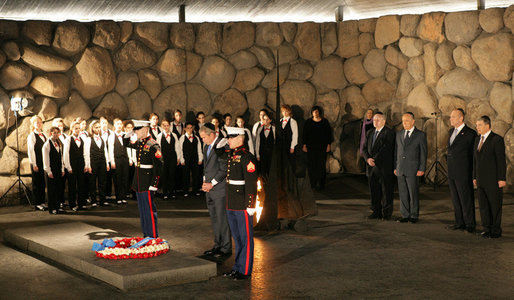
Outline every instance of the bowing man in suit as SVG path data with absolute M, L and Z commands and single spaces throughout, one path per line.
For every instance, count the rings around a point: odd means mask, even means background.
M 396 134 L 395 163 L 394 173 L 397 177 L 401 209 L 401 218 L 397 220 L 402 223 L 408 222 L 415 223 L 419 221 L 419 182 L 418 178 L 424 175 L 426 169 L 427 147 L 426 133 L 414 127 L 415 119 L 413 112 L 408 112 L 402 115 L 402 122 L 404 129 Z
M 393 169 L 395 142 L 395 134 L 393 130 L 385 126 L 386 119 L 382 112 L 378 112 L 372 117 L 373 121 L 374 129 L 368 131 L 363 149 L 363 155 L 367 164 L 366 172 L 368 180 L 371 197 L 371 208 L 373 212 L 368 218 L 371 219 L 378 219 L 383 218 L 388 221 L 391 218 L 393 210 L 393 194 L 394 190 L 393 177 Z
M 476 137 L 474 145 L 473 174 L 473 184 L 478 187 L 478 194 L 479 206 L 482 223 L 484 230 L 481 235 L 486 238 L 500 238 L 502 231 L 501 226 L 501 222 L 503 195 L 503 189 L 506 185 L 506 164 L 504 139 L 500 136 L 491 131 L 491 124 L 489 116 L 481 116 L 476 123 L 477 129 L 479 136 Z
M 459 108 L 452 111 L 450 115 L 450 123 L 454 128 L 450 130 L 447 148 L 448 182 L 454 208 L 455 220 L 455 224 L 449 227 L 449 229 L 456 230 L 466 230 L 472 234 L 475 230 L 475 210 L 472 178 L 473 156 L 473 146 L 476 135 L 474 130 L 465 125 L 464 120 L 465 115 L 463 110 Z
M 223 155 L 218 155 L 215 151 L 223 138 L 216 135 L 214 124 L 208 123 L 199 129 L 199 134 L 204 143 L 203 151 L 204 157 L 203 182 L 202 188 L 206 196 L 206 201 L 213 229 L 214 237 L 214 244 L 213 248 L 204 252 L 204 254 L 218 258 L 230 256 L 232 249 L 230 229 L 227 218 L 226 207 L 226 199 L 225 180 L 227 173 L 227 158 Z

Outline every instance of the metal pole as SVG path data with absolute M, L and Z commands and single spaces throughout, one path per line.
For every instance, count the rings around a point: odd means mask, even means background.
M 484 10 L 485 8 L 485 0 L 477 0 L 477 9 L 480 10 Z
M 184 23 L 185 21 L 185 4 L 181 4 L 183 5 L 180 5 L 179 10 L 179 23 Z
M 344 6 L 337 6 L 335 12 L 335 18 L 336 22 L 342 22 L 344 19 Z

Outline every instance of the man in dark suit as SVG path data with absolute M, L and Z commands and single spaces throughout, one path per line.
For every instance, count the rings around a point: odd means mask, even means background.
M 473 146 L 476 135 L 474 130 L 465 125 L 464 120 L 465 115 L 463 110 L 460 108 L 452 111 L 450 115 L 450 123 L 454 128 L 450 130 L 447 148 L 448 182 L 454 208 L 455 220 L 455 224 L 449 227 L 449 229 L 456 230 L 466 230 L 472 234 L 475 230 L 475 210 L 473 188 L 472 178 L 473 156 Z
M 501 226 L 501 222 L 503 195 L 503 189 L 506 185 L 506 163 L 504 139 L 500 136 L 491 131 L 491 122 L 489 116 L 481 116 L 476 123 L 477 129 L 479 136 L 476 137 L 474 145 L 473 174 L 473 184 L 478 187 L 478 195 L 480 212 L 482 223 L 484 230 L 481 235 L 486 238 L 500 238 L 502 231 Z
M 382 112 L 377 112 L 373 117 L 373 123 L 374 129 L 368 131 L 363 150 L 363 155 L 367 164 L 366 172 L 368 180 L 371 197 L 371 208 L 373 212 L 368 218 L 371 219 L 378 219 L 383 218 L 386 220 L 390 220 L 393 210 L 393 194 L 394 190 L 393 177 L 393 171 L 395 134 L 393 130 L 385 126 L 386 119 Z
M 211 219 L 214 235 L 214 245 L 212 249 L 204 252 L 204 254 L 218 258 L 227 257 L 231 255 L 232 249 L 230 229 L 227 218 L 226 205 L 225 179 L 227 174 L 227 161 L 224 155 L 218 156 L 215 151 L 223 136 L 217 137 L 215 127 L 211 123 L 207 123 L 199 129 L 199 134 L 204 143 L 203 155 L 204 159 L 203 178 L 202 190 L 205 192 L 207 205 Z
M 402 223 L 408 222 L 417 223 L 419 218 L 419 182 L 418 177 L 423 176 L 426 168 L 427 146 L 426 134 L 422 131 L 415 128 L 415 118 L 413 113 L 407 112 L 402 117 L 402 122 L 404 129 L 396 134 L 395 163 L 395 168 L 394 173 L 397 177 L 399 194 L 401 207 L 400 206 L 401 218 L 397 220 Z

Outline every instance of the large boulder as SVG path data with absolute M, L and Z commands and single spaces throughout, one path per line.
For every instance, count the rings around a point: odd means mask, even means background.
M 141 119 L 145 117 L 146 115 L 151 113 L 152 111 L 157 112 L 164 112 L 164 109 L 155 109 L 155 103 L 157 103 L 157 98 L 154 104 L 154 110 L 152 110 L 152 102 L 149 95 L 142 89 L 138 89 L 131 93 L 125 100 L 126 106 L 128 110 L 128 114 L 130 118 Z
M 375 18 L 372 18 L 368 19 L 364 19 L 358 20 L 358 28 L 360 32 L 365 33 L 373 33 L 375 32 L 377 19 Z
M 129 94 L 138 88 L 139 84 L 139 80 L 138 76 L 135 72 L 127 71 L 120 71 L 122 72 L 118 73 L 118 77 L 117 82 L 115 88 L 116 92 L 123 96 L 125 96 Z
M 151 99 L 155 99 L 159 94 L 161 90 L 162 86 L 162 84 L 157 72 L 155 70 L 149 69 L 143 69 L 138 71 L 138 77 L 142 88 L 148 93 L 151 98 Z
M 162 51 L 168 48 L 168 23 L 152 22 L 145 22 L 143 23 L 135 23 L 134 32 L 139 38 L 144 43 L 150 48 L 155 51 Z
M 4 130 L 6 127 L 10 127 L 15 124 L 15 118 L 13 113 L 10 109 L 10 98 L 6 92 L 2 89 L 0 87 L 0 130 Z M 8 125 L 8 121 L 9 119 L 9 123 Z
M 408 67 L 407 68 L 410 74 L 415 81 L 420 81 L 424 80 L 425 71 L 424 70 L 424 61 L 423 56 L 419 56 L 417 57 L 411 58 L 408 63 Z
M 59 114 L 63 119 L 65 126 L 70 126 L 71 123 L 75 118 L 79 117 L 85 120 L 90 119 L 92 115 L 92 111 L 86 102 L 82 98 L 78 92 L 72 90 L 71 95 L 66 103 L 61 106 Z
M 407 56 L 410 57 L 415 57 L 420 55 L 423 54 L 423 45 L 424 45 L 423 41 L 417 38 L 413 37 L 402 37 L 399 42 L 399 47 L 402 53 Z
M 451 112 L 455 109 L 460 108 L 465 109 L 466 107 L 466 102 L 460 98 L 454 96 L 448 95 L 446 95 L 439 98 L 438 105 L 439 110 L 442 112 L 443 116 L 449 116 Z
M 5 140 L 5 145 L 7 146 L 4 150 L 8 147 L 13 149 L 17 149 L 21 153 L 27 153 L 27 138 L 26 138 L 31 131 L 30 117 L 26 117 L 18 120 L 18 131 L 12 130 L 7 136 Z M 18 134 L 18 146 L 17 143 L 17 138 L 16 134 Z
M 102 95 L 110 91 L 115 87 L 116 77 L 111 59 L 108 51 L 97 46 L 93 46 L 85 50 L 73 70 L 73 85 L 81 94 L 85 98 L 94 98 Z
M 294 80 L 307 80 L 312 77 L 314 70 L 312 66 L 307 62 L 302 60 L 300 60 L 295 63 L 291 65 L 289 72 L 289 79 Z
M 466 11 L 464 12 L 451 12 L 446 15 L 444 23 L 445 27 L 446 38 L 450 41 L 458 45 L 461 44 L 467 44 L 472 41 L 480 34 L 481 30 L 478 18 L 478 11 Z
M 424 62 L 424 66 L 425 76 L 424 74 L 426 84 L 431 87 L 435 87 L 439 79 L 444 73 L 437 63 L 436 58 L 437 45 L 434 43 L 427 43 L 424 47 L 424 51 L 425 53 L 423 57 Z
M 254 25 L 250 22 L 228 22 L 223 27 L 223 44 L 222 49 L 225 55 L 231 55 L 243 49 L 250 48 L 254 43 L 256 34 Z M 267 32 L 268 28 L 262 28 L 260 33 L 262 39 L 266 38 L 270 38 L 273 33 Z M 280 35 L 280 39 L 282 39 L 282 36 L 278 27 L 275 23 L 276 27 L 277 32 L 278 30 L 277 36 Z M 259 33 L 259 23 L 257 32 Z M 264 42 L 264 40 L 260 40 L 260 42 Z
M 234 89 L 230 89 L 216 96 L 214 100 L 214 104 L 213 111 L 220 113 L 229 113 L 234 116 L 243 115 L 247 109 L 248 105 L 244 96 L 238 91 Z
M 401 75 L 398 84 L 396 93 L 396 97 L 400 99 L 406 98 L 414 86 L 415 82 L 416 82 L 412 76 L 410 74 L 408 70 L 404 70 Z
M 400 70 L 397 68 L 391 65 L 387 65 L 385 72 L 385 79 L 392 85 L 396 87 L 398 80 L 400 76 Z
M 176 48 L 184 49 L 189 51 L 193 50 L 195 43 L 195 33 L 194 29 L 193 24 L 189 23 L 176 23 L 171 25 L 170 32 L 170 40 L 172 45 Z
M 324 113 L 324 117 L 331 123 L 335 123 L 338 121 L 341 107 L 338 93 L 334 91 L 324 94 L 318 95 L 317 104 L 323 108 Z
M 434 12 L 432 13 L 427 13 L 422 16 L 417 28 L 417 36 L 424 40 L 432 42 L 440 43 L 444 41 L 445 37 L 443 31 L 443 25 L 445 17 L 445 13 L 441 12 Z
M 46 21 L 24 21 L 22 29 L 22 34 L 31 41 L 37 45 L 42 46 L 50 46 L 52 41 L 52 22 Z
M 407 98 L 405 105 L 405 110 L 413 112 L 417 117 L 424 117 L 429 118 L 433 112 L 437 111 L 438 109 L 435 96 L 432 93 L 427 85 L 420 83 L 410 92 Z
M 298 24 L 298 30 L 295 38 L 294 45 L 297 49 L 300 57 L 312 61 L 319 61 L 321 57 L 321 39 L 319 27 L 320 25 L 316 23 L 310 22 Z
M 491 119 L 491 127 L 495 133 L 501 136 L 504 136 L 511 128 L 511 124 L 507 123 L 502 120 L 497 119 L 493 119 L 492 121 Z
M 321 45 L 323 56 L 327 56 L 332 54 L 336 50 L 338 45 L 336 23 L 322 23 L 321 26 L 321 37 L 322 45 Z
M 9 62 L 4 64 L 0 71 L 0 83 L 6 90 L 10 90 L 22 88 L 26 86 L 30 81 L 32 77 L 32 72 L 31 68 L 24 64 L 16 62 Z
M 315 102 L 316 92 L 314 87 L 309 83 L 305 81 L 291 80 L 287 80 L 281 88 L 281 95 L 284 99 L 284 103 L 293 106 L 298 106 L 305 112 L 310 111 Z
M 512 128 L 505 134 L 504 138 L 505 146 L 506 153 L 514 153 L 514 128 Z M 507 155 L 507 159 L 509 163 L 510 162 L 511 165 L 514 165 L 514 156 L 510 155 L 511 156 Z M 513 176 L 510 182 L 514 182 L 514 178 Z M 514 172 L 511 174 L 514 175 Z
M 365 55 L 371 50 L 375 48 L 375 44 L 373 35 L 370 33 L 361 33 L 359 36 L 359 52 L 361 55 Z
M 471 50 L 471 54 L 474 61 L 475 61 L 485 78 L 491 81 L 507 81 L 511 79 L 514 68 L 514 42 L 513 35 L 508 33 L 499 33 L 493 35 L 475 40 L 472 45 Z
M 125 44 L 114 54 L 113 59 L 115 64 L 120 70 L 125 71 L 130 70 L 137 71 L 141 69 L 151 67 L 156 62 L 156 58 L 154 52 L 142 43 L 136 40 L 131 40 Z
M 460 45 L 453 50 L 453 58 L 455 62 L 456 66 L 467 70 L 472 71 L 477 69 L 477 65 L 476 64 L 473 60 L 471 56 L 471 50 L 470 48 L 466 46 Z
M 7 58 L 4 52 L 0 50 L 0 69 L 3 66 L 7 59 Z
M 482 29 L 486 32 L 491 33 L 495 33 L 504 27 L 503 17 L 504 13 L 504 8 L 489 8 L 484 10 L 480 11 L 479 18 L 479 22 Z
M 186 81 L 187 71 L 186 58 L 186 54 L 184 50 L 180 49 L 167 49 L 164 53 L 159 60 L 155 66 L 155 68 L 159 74 L 163 84 L 166 86 L 172 85 Z
M 112 50 L 116 49 L 120 42 L 120 38 L 121 32 L 120 28 L 116 22 L 108 20 L 103 20 L 95 22 L 95 31 L 93 37 L 93 43 L 101 47 L 106 48 Z
M 244 92 L 255 89 L 258 84 L 260 83 L 264 76 L 264 72 L 260 68 L 254 67 L 255 68 L 246 69 L 238 71 L 233 84 L 232 87 L 242 92 Z
M 371 76 L 376 77 L 380 77 L 384 76 L 385 69 L 387 64 L 385 58 L 384 54 L 384 50 L 380 49 L 373 49 L 368 52 L 363 61 L 363 65 L 365 69 Z
M 274 68 L 274 69 L 267 73 L 262 80 L 261 85 L 263 87 L 269 89 L 271 88 L 276 89 L 277 87 L 277 68 Z M 288 64 L 283 64 L 278 68 L 279 74 L 279 85 L 282 85 L 288 78 L 289 71 L 290 69 L 290 65 Z
M 132 35 L 133 31 L 133 27 L 132 23 L 127 21 L 124 21 L 119 23 L 120 29 L 120 40 L 122 43 L 126 43 L 130 38 Z
M 453 58 L 453 50 L 455 49 L 455 45 L 451 43 L 443 42 L 445 43 L 440 44 L 437 50 L 436 55 L 436 59 L 437 63 L 442 69 L 447 71 L 452 70 L 455 66 L 455 64 Z
M 7 41 L 3 43 L 1 48 L 6 55 L 8 60 L 13 61 L 18 61 L 21 57 L 20 50 L 17 43 L 14 41 Z
M 104 96 L 100 103 L 93 112 L 93 116 L 97 118 L 104 117 L 108 119 L 111 123 L 115 118 L 119 118 L 123 120 L 127 118 L 129 113 L 127 106 L 123 98 L 119 94 L 115 92 L 111 92 Z
M 401 17 L 400 26 L 400 31 L 402 35 L 407 36 L 416 36 L 416 30 L 420 20 L 421 15 L 404 15 Z
M 52 46 L 59 54 L 67 56 L 72 56 L 79 53 L 83 51 L 88 44 L 90 39 L 90 34 L 87 28 L 81 23 L 74 21 L 66 21 L 60 24 L 56 28 L 53 41 Z
M 490 87 L 490 83 L 477 73 L 468 71 L 460 68 L 456 68 L 442 76 L 437 84 L 436 89 L 439 96 L 448 95 L 452 95 L 465 97 L 478 98 L 486 97 Z
M 19 38 L 19 33 L 18 22 L 9 20 L 0 20 L 0 40 L 15 39 Z
M 344 71 L 346 79 L 351 83 L 357 85 L 363 84 L 370 80 L 372 77 L 367 73 L 362 64 L 363 58 L 362 56 L 356 56 L 346 60 L 344 63 Z
M 341 103 L 342 103 L 341 107 L 345 106 L 345 112 L 350 115 L 354 117 L 361 118 L 369 107 L 367 100 L 362 96 L 360 88 L 356 86 L 349 86 L 343 90 L 339 91 Z
M 282 22 L 284 23 L 279 23 L 279 26 L 281 30 L 285 40 L 289 43 L 292 43 L 294 40 L 296 33 L 297 30 L 296 25 L 295 23 L 287 22 Z
M 43 96 L 37 96 L 35 100 L 35 102 L 33 112 L 36 114 L 44 121 L 50 120 L 56 118 L 58 115 L 58 107 L 55 101 L 51 98 Z
M 344 22 L 338 22 L 337 25 L 338 47 L 336 51 L 336 54 L 344 58 L 348 58 L 359 55 L 359 38 L 358 21 L 346 21 Z
M 63 98 L 68 97 L 70 89 L 70 82 L 69 77 L 63 74 L 55 73 L 48 73 L 44 75 L 37 76 L 31 81 L 30 87 L 38 94 L 54 98 Z
M 512 95 L 512 86 L 499 82 L 495 82 L 491 90 L 490 95 L 490 103 L 497 113 L 497 118 L 501 119 L 507 123 L 512 123 L 514 114 L 514 107 Z
M 217 23 L 200 23 L 197 28 L 197 36 L 195 44 L 195 52 L 201 55 L 206 56 L 217 54 L 220 52 L 222 43 L 222 25 Z
M 255 121 L 259 120 L 258 111 L 265 106 L 267 97 L 265 89 L 261 87 L 257 87 L 257 88 L 253 90 L 246 93 L 246 97 L 248 105 L 250 116 L 249 122 L 250 121 Z
M 220 93 L 228 89 L 232 84 L 234 80 L 235 76 L 235 71 L 234 67 L 221 57 L 215 56 L 211 56 L 205 58 L 196 78 L 205 87 L 212 93 Z
M 238 70 L 251 68 L 257 65 L 258 61 L 256 56 L 251 52 L 246 50 L 242 50 L 234 54 L 229 57 L 229 62 Z
M 485 115 L 489 116 L 492 120 L 494 120 L 496 114 L 494 110 L 491 106 L 488 101 L 480 99 L 475 99 L 473 100 L 467 104 L 466 112 L 466 120 L 472 124 L 476 124 L 475 123 L 481 116 Z
M 281 44 L 283 40 L 283 36 L 278 24 L 276 23 L 267 22 L 263 23 L 257 23 L 256 28 L 255 39 L 255 43 L 261 47 L 276 48 Z M 240 39 L 243 37 L 239 36 L 237 37 Z
M 391 100 L 395 93 L 395 88 L 389 83 L 382 78 L 374 78 L 367 82 L 362 89 L 362 94 L 367 101 L 367 102 L 371 104 L 375 104 L 381 102 L 386 102 Z
M 11 174 L 16 174 L 17 169 L 18 165 L 18 153 L 12 148 L 8 146 L 3 149 L 2 155 L 0 159 L 0 174 L 4 175 Z
M 279 54 L 279 63 L 280 65 L 292 62 L 297 60 L 298 58 L 298 53 L 296 49 L 293 45 L 287 43 L 283 43 L 283 44 L 279 46 L 277 50 Z
M 171 113 L 172 116 L 174 112 L 177 108 L 183 112 L 187 111 L 186 110 L 187 102 L 187 95 L 185 86 L 181 83 L 169 87 L 163 90 L 155 100 L 153 104 L 153 112 L 157 112 L 160 114 L 164 115 L 167 113 Z M 150 109 L 152 109 L 151 102 L 150 103 Z M 130 111 L 130 105 L 129 108 Z
M 275 59 L 274 55 L 269 48 L 263 48 L 258 46 L 254 46 L 248 50 L 256 56 L 258 61 L 261 66 L 269 70 L 273 69 L 275 66 Z
M 44 51 L 39 48 L 36 48 L 27 44 L 22 46 L 23 52 L 21 57 L 23 61 L 34 69 L 41 70 L 47 72 L 65 72 L 69 70 L 73 65 L 71 61 L 49 53 Z
M 337 56 L 332 55 L 321 61 L 316 65 L 314 69 L 314 73 L 311 79 L 312 83 L 314 83 L 316 87 L 324 89 L 340 89 L 344 88 L 347 84 L 344 74 L 343 62 L 341 58 Z
M 400 69 L 406 69 L 407 67 L 409 58 L 402 54 L 398 49 L 391 45 L 390 45 L 386 47 L 385 53 L 384 55 L 387 62 L 392 65 Z
M 388 16 L 383 16 L 378 18 L 376 26 L 375 35 L 375 43 L 377 48 L 381 49 L 385 46 L 393 43 L 399 40 L 400 36 L 400 20 L 398 16 L 394 15 L 390 15 Z
M 209 92 L 205 88 L 198 84 L 186 84 L 188 110 L 192 111 L 196 113 L 201 111 L 208 115 L 210 114 L 211 108 L 211 98 Z
M 510 29 L 511 33 L 514 33 L 514 5 L 512 5 L 507 8 L 506 9 L 503 16 L 503 20 L 506 27 Z
M 202 56 L 196 54 L 192 52 L 186 52 L 187 78 L 187 80 L 191 80 L 198 72 L 202 64 L 203 60 Z

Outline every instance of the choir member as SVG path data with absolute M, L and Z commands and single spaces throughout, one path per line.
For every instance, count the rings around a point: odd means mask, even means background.
M 161 130 L 158 125 L 159 123 L 159 117 L 157 114 L 153 113 L 151 113 L 149 118 L 150 124 L 150 129 L 149 131 L 151 136 L 155 141 L 157 137 L 161 132 Z
M 89 182 L 89 193 L 92 199 L 92 206 L 95 207 L 99 204 L 96 195 L 98 194 L 101 205 L 108 206 L 109 204 L 106 200 L 105 196 L 106 174 L 109 169 L 109 157 L 106 143 L 101 136 L 101 127 L 99 121 L 93 121 L 90 125 L 90 138 L 85 140 L 85 148 L 84 157 L 86 166 L 90 175 Z
M 226 137 L 226 135 L 225 131 L 220 128 L 220 122 L 218 117 L 214 116 L 213 116 L 211 120 L 211 124 L 213 124 L 215 128 L 215 132 L 217 137 L 221 137 L 222 138 Z
M 47 138 L 43 132 L 43 124 L 42 119 L 38 116 L 34 116 L 30 118 L 31 132 L 27 137 L 27 150 L 29 161 L 31 165 L 32 185 L 32 192 L 34 205 L 36 210 L 44 211 L 46 206 L 45 201 L 45 175 L 42 156 L 42 148 L 47 139 Z
M 179 145 L 180 149 L 179 158 L 180 163 L 183 167 L 183 179 L 184 197 L 187 197 L 189 194 L 190 176 L 192 181 L 192 193 L 196 193 L 197 196 L 200 195 L 198 191 L 200 189 L 198 176 L 200 176 L 199 171 L 199 165 L 201 165 L 203 160 L 203 154 L 201 146 L 200 139 L 193 134 L 193 123 L 187 123 L 185 134 L 179 138 Z
M 283 149 L 285 156 L 291 167 L 294 175 L 296 172 L 296 165 L 295 148 L 298 143 L 298 126 L 296 120 L 292 118 L 292 111 L 290 105 L 281 105 L 281 111 L 282 117 L 280 121 L 282 129 L 282 139 Z
M 80 132 L 80 122 L 75 121 L 70 124 L 70 134 L 68 135 L 64 144 L 64 161 L 65 167 L 68 173 L 68 198 L 69 204 L 73 211 L 82 210 L 86 208 L 86 200 L 88 196 L 88 188 L 85 175 L 86 171 L 84 157 L 84 138 L 81 137 Z
M 262 177 L 268 177 L 271 165 L 273 149 L 275 142 L 276 135 L 275 126 L 271 124 L 271 118 L 266 114 L 263 118 L 262 126 L 258 128 L 257 132 L 255 149 L 257 161 L 258 161 L 260 166 L 259 170 Z
M 64 194 L 64 182 L 63 178 L 65 173 L 64 170 L 64 166 L 62 154 L 63 154 L 63 146 L 60 140 L 60 129 L 57 127 L 50 127 L 50 138 L 45 143 L 42 148 L 42 156 L 44 169 L 47 176 L 47 181 L 48 185 L 47 190 L 48 202 L 48 206 L 50 214 L 56 214 L 63 211 L 58 204 L 62 203 Z
M 117 204 L 126 204 L 127 202 L 125 198 L 129 189 L 130 184 L 129 177 L 129 159 L 127 150 L 123 144 L 123 138 L 124 134 L 123 129 L 123 123 L 121 119 L 117 118 L 113 120 L 114 130 L 113 134 L 109 136 L 108 143 L 109 158 L 111 165 L 111 170 L 114 176 L 114 184 Z
M 250 152 L 254 155 L 255 155 L 255 153 L 253 139 L 252 135 L 249 129 L 245 127 L 245 121 L 243 117 L 242 116 L 238 116 L 237 118 L 236 116 L 236 123 L 237 127 L 242 128 L 243 128 L 245 133 L 245 137 L 244 144 Z
M 179 163 L 178 158 L 180 151 L 179 140 L 176 134 L 171 131 L 170 121 L 164 119 L 161 123 L 162 132 L 158 135 L 156 140 L 161 149 L 163 161 L 163 168 L 161 176 L 162 189 L 163 193 L 163 199 L 176 198 L 175 185 L 175 177 L 177 170 L 177 166 Z
M 265 109 L 261 109 L 259 112 L 259 121 L 254 124 L 252 128 L 252 132 L 254 140 L 255 140 L 257 135 L 257 131 L 260 126 L 262 126 L 263 122 L 263 117 L 266 115 L 268 115 L 268 111 Z
M 108 141 L 110 137 L 113 133 L 113 131 L 109 129 L 109 124 L 108 120 L 104 117 L 100 117 L 101 135 L 101 136 L 107 148 L 108 153 L 109 152 L 109 148 Z M 113 199 L 116 197 L 112 196 L 113 176 L 113 171 L 109 169 L 106 173 L 105 182 L 106 180 L 105 187 L 105 192 L 104 192 L 106 199 Z
M 177 136 L 178 137 L 182 136 L 184 133 L 184 124 L 182 121 L 182 114 L 181 110 L 177 109 L 176 109 L 174 113 L 174 120 L 172 126 L 172 132 L 174 132 Z

